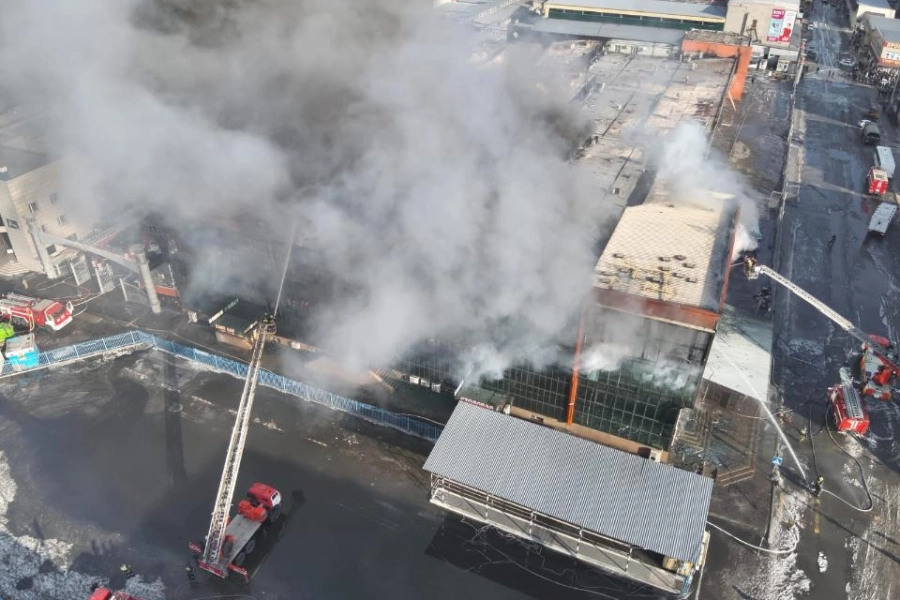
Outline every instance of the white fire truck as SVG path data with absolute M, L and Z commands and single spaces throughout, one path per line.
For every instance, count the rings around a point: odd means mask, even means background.
M 31 297 L 18 294 L 11 293 L 0 299 L 0 318 L 14 322 L 19 322 L 27 326 L 31 331 L 37 327 L 45 327 L 58 332 L 72 321 L 72 303 Z

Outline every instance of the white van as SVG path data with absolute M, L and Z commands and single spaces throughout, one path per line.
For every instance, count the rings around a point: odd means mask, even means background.
M 898 210 L 898 206 L 895 203 L 881 202 L 872 215 L 868 228 L 869 232 L 879 234 L 883 236 L 886 232 Z
M 893 153 L 890 147 L 883 146 L 876 146 L 875 151 L 875 164 L 886 172 L 889 178 L 893 178 L 895 170 L 895 163 Z

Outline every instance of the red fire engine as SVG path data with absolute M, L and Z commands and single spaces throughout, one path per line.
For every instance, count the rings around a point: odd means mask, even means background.
M 868 174 L 866 182 L 866 190 L 867 194 L 872 195 L 883 196 L 888 190 L 889 179 L 887 174 L 883 169 L 876 167 L 872 167 Z
M 898 357 L 895 346 L 891 341 L 882 336 L 870 335 L 870 342 L 861 345 L 862 355 L 860 361 L 860 371 L 863 394 L 880 400 L 887 401 L 891 400 L 893 395 L 892 387 L 895 377 L 900 376 L 900 372 L 897 368 Z
M 867 432 L 870 422 L 867 412 L 856 389 L 846 383 L 828 389 L 828 396 L 834 415 L 836 429 L 840 432 L 851 432 L 863 435 Z
M 229 570 L 237 573 L 249 582 L 249 575 L 242 565 L 247 557 L 255 549 L 257 533 L 266 525 L 278 520 L 281 510 L 281 496 L 279 491 L 268 485 L 256 482 L 249 488 L 246 499 L 241 500 L 238 504 L 237 514 L 227 522 L 220 551 L 208 560 L 205 558 L 206 546 L 193 542 L 189 543 L 189 547 L 196 555 L 205 555 L 198 562 L 199 567 L 220 577 L 226 577 Z
M 104 587 L 96 588 L 88 600 L 142 600 L 123 591 L 118 591 L 114 592 Z
M 18 294 L 11 293 L 0 299 L 0 318 L 11 321 L 16 320 L 20 321 L 27 325 L 30 331 L 39 326 L 45 326 L 57 332 L 72 321 L 72 303 L 30 297 Z

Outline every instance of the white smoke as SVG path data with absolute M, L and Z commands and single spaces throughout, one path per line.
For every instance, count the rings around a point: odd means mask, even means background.
M 740 210 L 732 259 L 745 251 L 754 250 L 758 245 L 760 199 L 758 193 L 753 190 L 743 176 L 730 165 L 726 157 L 710 146 L 706 131 L 698 122 L 684 121 L 665 136 L 664 143 L 647 147 L 650 159 L 657 169 L 657 186 L 665 186 L 672 201 L 709 206 L 722 203 Z M 648 136 L 645 131 L 644 139 L 652 139 L 659 136 Z
M 52 144 L 67 160 L 61 199 L 88 219 L 118 213 L 129 207 L 160 214 L 183 231 L 208 220 L 233 223 L 241 234 L 226 252 L 202 244 L 193 271 L 193 285 L 216 291 L 250 288 L 270 297 L 277 283 L 266 238 L 282 241 L 296 221 L 299 241 L 333 293 L 315 307 L 310 321 L 320 341 L 341 356 L 366 364 L 386 363 L 421 339 L 465 335 L 495 352 L 498 365 L 527 356 L 555 339 L 577 311 L 594 263 L 593 244 L 606 218 L 602 197 L 565 157 L 584 136 L 585 120 L 566 102 L 572 94 L 565 81 L 536 73 L 528 46 L 512 46 L 488 68 L 477 68 L 468 61 L 478 34 L 436 19 L 428 7 L 398 1 L 290 0 L 84 0 L 75 6 L 65 0 L 34 0 L 5 6 L 0 27 L 0 77 L 22 102 L 49 104 L 53 112 Z M 309 291 L 295 284 L 293 294 Z

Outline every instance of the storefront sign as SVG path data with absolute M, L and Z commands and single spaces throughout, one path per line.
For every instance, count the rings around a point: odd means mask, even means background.
M 791 39 L 797 16 L 796 11 L 786 11 L 783 9 L 773 9 L 766 40 L 770 42 L 789 43 Z

